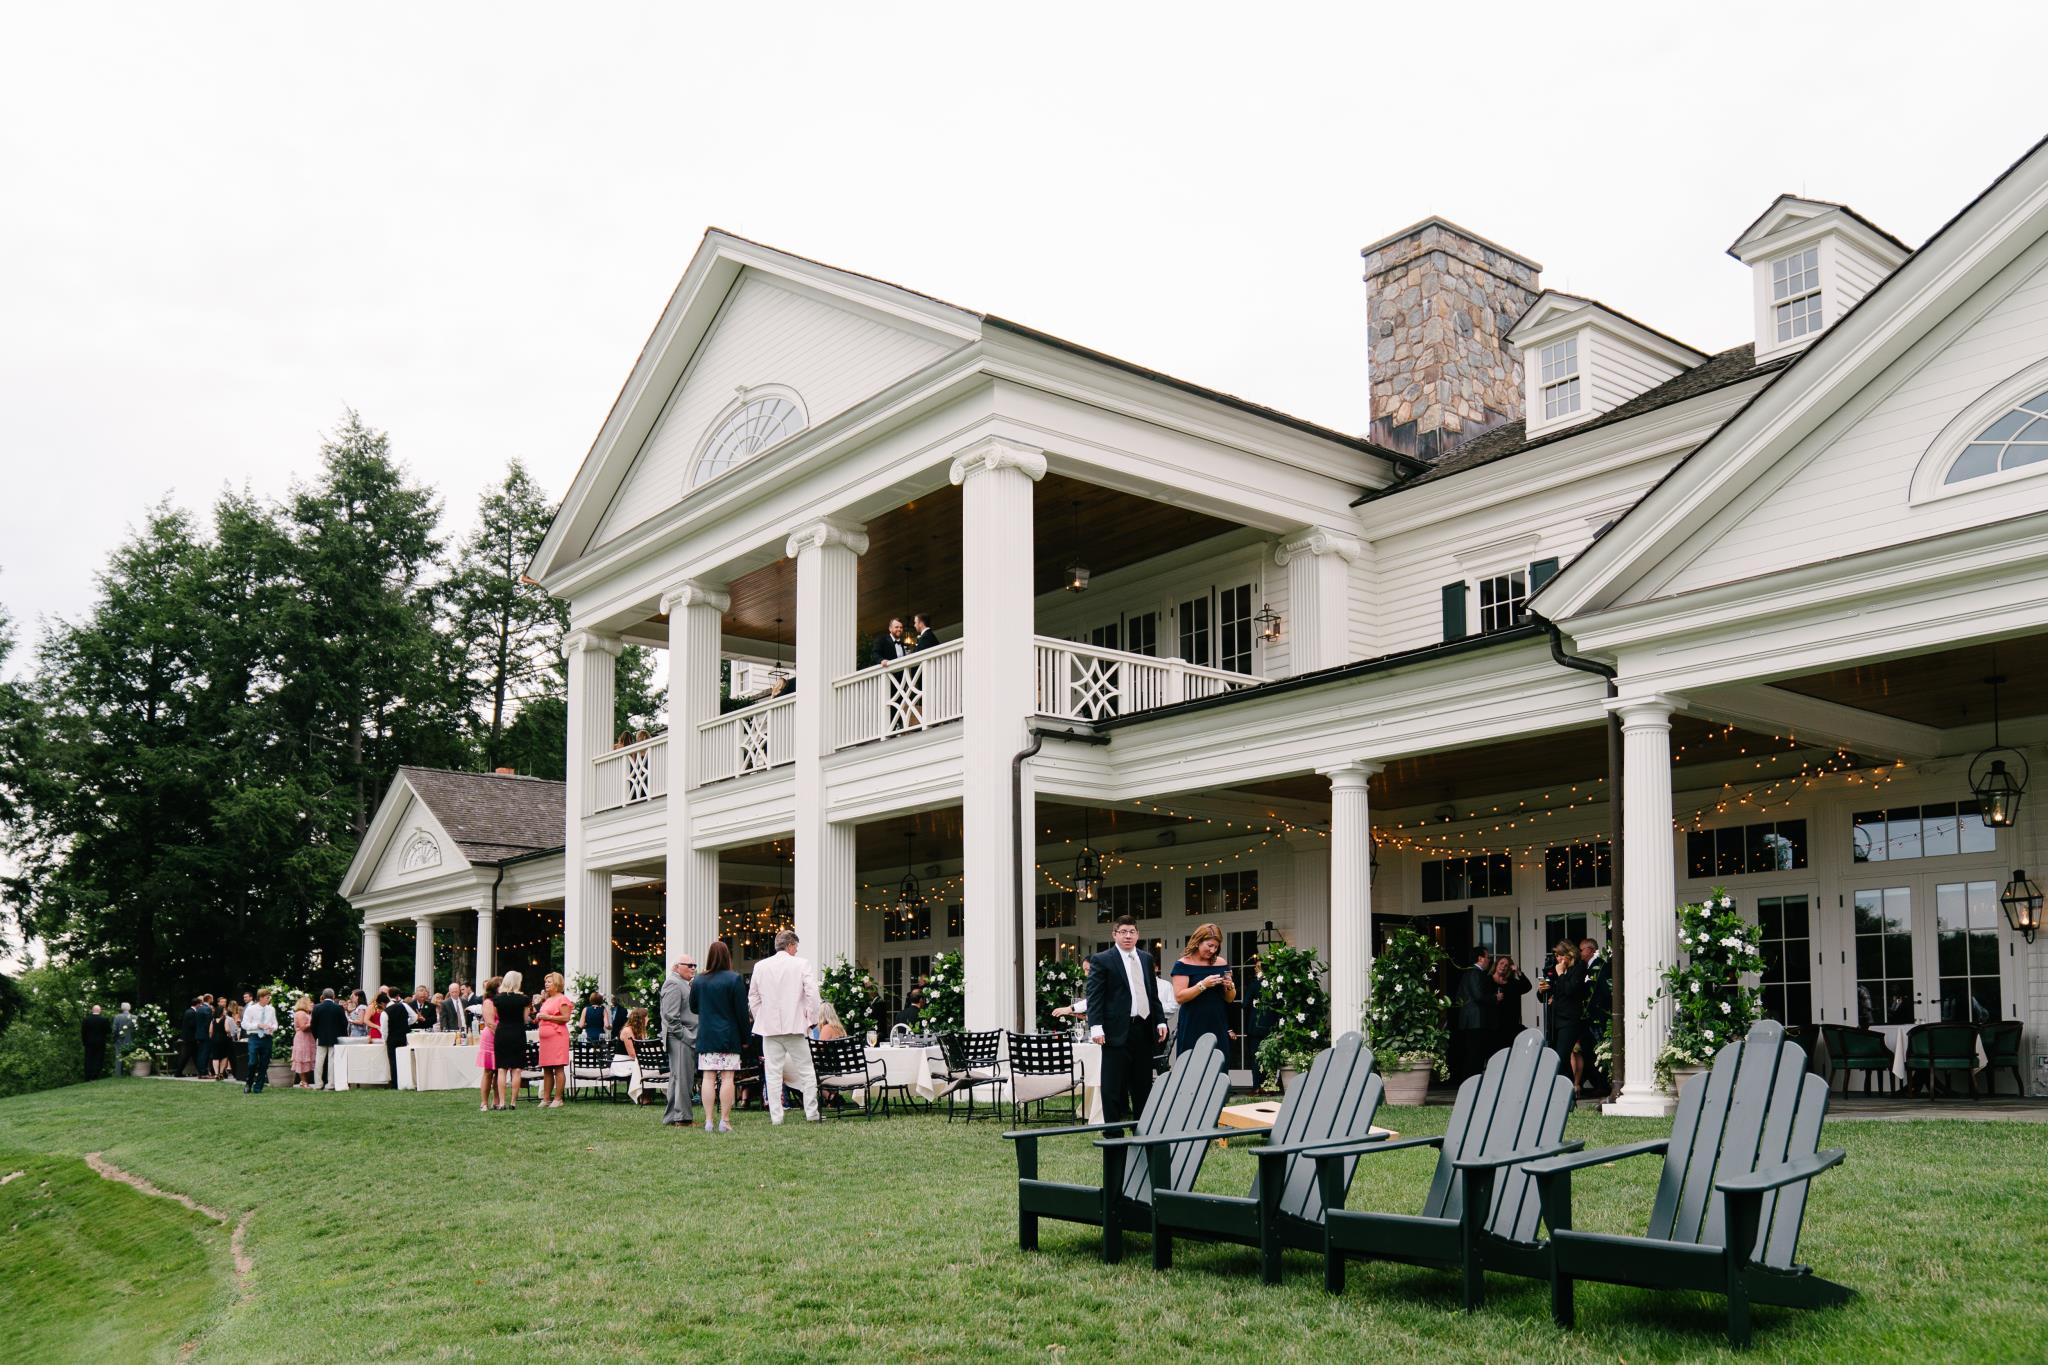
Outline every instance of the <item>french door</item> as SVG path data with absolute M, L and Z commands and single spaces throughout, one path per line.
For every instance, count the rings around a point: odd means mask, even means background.
M 1842 1012 L 1848 1021 L 1864 1025 L 1933 1022 L 1987 1023 L 2019 1017 L 2016 956 L 2003 925 L 1999 901 L 2001 883 L 1994 874 L 1956 872 L 1866 878 L 1846 894 L 1851 944 L 1844 957 L 1848 1005 Z

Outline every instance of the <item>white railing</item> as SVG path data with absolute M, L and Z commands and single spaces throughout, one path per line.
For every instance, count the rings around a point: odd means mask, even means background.
M 699 783 L 716 782 L 792 763 L 794 758 L 794 710 L 796 698 L 790 694 L 712 718 L 698 725 L 701 739 Z
M 1266 681 L 1256 676 L 1186 663 L 1182 660 L 1137 654 L 1041 636 L 1036 638 L 1038 715 L 1092 722 L 1245 688 Z
M 845 748 L 961 719 L 964 669 L 963 641 L 957 640 L 896 660 L 876 665 L 834 681 L 834 748 Z
M 666 795 L 668 788 L 668 735 L 660 735 L 598 755 L 592 761 L 592 813 L 643 803 Z

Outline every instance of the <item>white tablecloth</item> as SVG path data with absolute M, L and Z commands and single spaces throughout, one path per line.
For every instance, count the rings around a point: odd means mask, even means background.
M 465 1089 L 478 1085 L 480 1077 L 476 1045 L 457 1045 L 454 1035 L 426 1035 L 417 1044 L 411 1040 L 398 1052 L 399 1088 L 429 1090 Z M 353 1039 L 335 1045 L 330 1068 L 334 1089 L 388 1086 L 391 1074 L 382 1040 Z
M 1901 1082 L 1908 1078 L 1906 1037 L 1917 1024 L 1871 1025 L 1873 1031 L 1885 1036 L 1893 1054 L 1892 1072 Z M 1989 1063 L 1980 1036 L 1975 1042 L 1976 1070 L 1982 1070 Z
M 895 1047 L 884 1045 L 867 1047 L 866 1054 L 869 1060 L 882 1064 L 890 1086 L 907 1086 L 912 1094 L 928 1102 L 944 1096 L 946 1083 L 938 1075 L 944 1071 L 943 1052 L 938 1048 Z M 1091 1042 L 1074 1043 L 1074 1054 L 1083 1075 L 1083 1094 L 1089 1123 L 1103 1122 L 1100 1091 L 1101 1047 Z M 1005 1088 L 999 1086 L 984 1088 L 982 1093 L 1006 1094 Z M 1007 1062 L 1007 1041 L 1006 1037 L 1000 1054 Z
M 385 1049 L 381 1041 L 373 1042 L 364 1038 L 343 1040 L 332 1049 L 330 1072 L 334 1090 L 344 1090 L 355 1087 L 389 1085 L 390 1073 Z

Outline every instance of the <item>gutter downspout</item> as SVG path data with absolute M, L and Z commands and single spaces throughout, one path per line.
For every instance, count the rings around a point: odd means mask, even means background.
M 1028 991 L 1026 946 L 1022 918 L 1028 887 L 1022 841 L 1025 830 L 1022 800 L 1022 765 L 1040 752 L 1044 739 L 1048 737 L 1071 740 L 1092 745 L 1106 745 L 1111 741 L 1109 736 L 1095 733 L 1043 728 L 1033 725 L 1028 728 L 1030 743 L 1013 756 L 1011 782 L 1013 827 L 1010 851 L 1016 900 L 1013 909 L 1013 949 L 1016 965 L 1017 1032 L 1033 1032 L 1030 1021 L 1026 1020 Z
M 1610 708 L 1606 718 L 1610 824 L 1611 870 L 1608 940 L 1613 1011 L 1609 1022 L 1611 1055 L 1608 1079 L 1616 1088 L 1624 1070 L 1626 1004 L 1623 991 L 1624 933 L 1624 866 L 1625 854 L 1621 808 L 1624 769 L 1622 728 L 1619 715 Z M 1594 674 L 1605 680 L 1605 694 L 1610 700 L 1617 696 L 1616 669 L 1597 661 L 1568 653 L 1564 648 L 1560 626 L 1531 612 L 1530 616 L 1545 627 L 1553 660 L 1563 667 Z

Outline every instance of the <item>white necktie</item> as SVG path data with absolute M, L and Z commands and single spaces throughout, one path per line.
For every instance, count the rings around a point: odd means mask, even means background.
M 1149 1003 L 1142 985 L 1139 961 L 1135 952 L 1123 954 L 1128 977 L 1132 1000 L 1132 1018 L 1149 1018 Z

